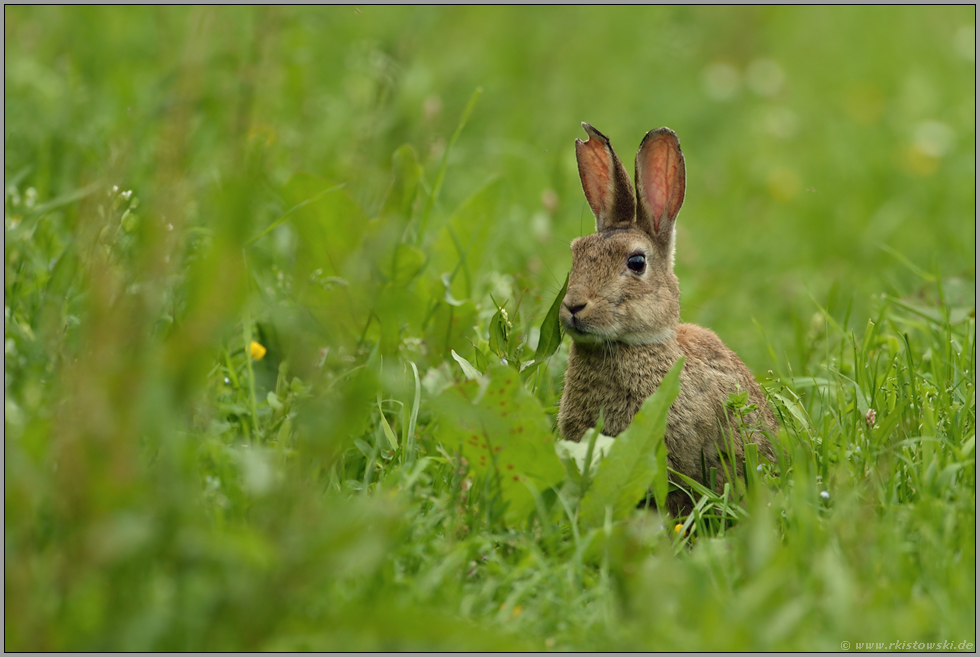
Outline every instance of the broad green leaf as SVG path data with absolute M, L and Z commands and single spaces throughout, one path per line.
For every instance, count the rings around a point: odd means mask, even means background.
M 474 346 L 474 359 L 477 370 L 486 371 L 490 368 L 490 361 L 486 354 L 478 347 Z
M 540 328 L 540 335 L 535 354 L 535 362 L 542 362 L 555 353 L 560 345 L 562 337 L 559 319 L 561 304 L 567 290 L 568 282 L 568 274 L 565 281 L 555 298 Z
M 611 508 L 614 521 L 623 518 L 634 508 L 652 486 L 659 508 L 664 508 L 667 494 L 667 481 L 666 447 L 664 441 L 668 410 L 680 391 L 679 377 L 684 361 L 682 357 L 664 378 L 656 392 L 647 399 L 629 427 L 619 435 L 600 464 L 591 486 L 584 496 L 579 511 L 579 520 L 583 529 L 602 526 L 606 516 L 606 508 Z
M 468 380 L 474 380 L 479 378 L 482 374 L 467 360 L 458 354 L 455 350 L 451 350 L 451 354 L 463 370 L 464 374 Z
M 791 415 L 799 422 L 801 427 L 806 431 L 809 432 L 810 428 L 809 422 L 800 407 L 799 404 L 788 399 L 784 396 L 778 393 L 773 392 L 772 395 L 775 399 L 779 400 Z
M 472 474 L 479 478 L 492 477 L 507 507 L 505 518 L 512 526 L 524 523 L 535 508 L 535 501 L 529 489 L 528 483 L 538 491 L 543 491 L 562 481 L 564 470 L 555 451 L 554 441 L 546 415 L 538 400 L 523 387 L 519 374 L 508 366 L 498 365 L 489 371 L 482 381 L 472 380 L 448 389 L 434 401 L 439 417 L 438 439 L 449 449 L 460 448 Z

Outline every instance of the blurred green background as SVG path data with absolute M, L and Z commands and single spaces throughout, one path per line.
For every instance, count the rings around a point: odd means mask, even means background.
M 469 96 L 480 86 L 483 94 L 451 155 L 441 206 L 450 211 L 494 175 L 504 179 L 493 235 L 522 236 L 489 251 L 494 270 L 527 272 L 531 291 L 556 288 L 570 262 L 567 242 L 594 227 L 576 175 L 572 144 L 585 120 L 604 130 L 627 163 L 646 130 L 666 124 L 679 133 L 689 163 L 688 199 L 679 224 L 678 263 L 684 319 L 711 326 L 758 370 L 767 365 L 754 317 L 781 349 L 791 346 L 791 319 L 834 290 L 865 314 L 871 294 L 908 290 L 916 279 L 891 248 L 927 271 L 953 275 L 973 270 L 975 249 L 975 45 L 973 8 L 437 8 L 328 7 L 315 9 L 200 10 L 11 8 L 5 30 L 5 172 L 33 165 L 30 181 L 42 197 L 76 188 L 110 166 L 134 189 L 159 176 L 164 149 L 172 145 L 186 194 L 216 184 L 238 165 L 234 144 L 244 138 L 263 142 L 263 180 L 276 187 L 301 170 L 346 185 L 370 215 L 389 184 L 390 156 L 403 142 L 413 145 L 431 177 Z M 262 213 L 255 207 L 239 221 L 257 231 Z M 167 123 L 179 107 L 187 112 L 178 129 Z
M 975 7 L 400 7 L 110 8 L 6 6 L 4 16 L 5 356 L 5 649 L 389 649 L 650 647 L 651 635 L 617 631 L 616 560 L 590 565 L 568 535 L 546 550 L 535 533 L 509 533 L 458 500 L 460 482 L 446 453 L 436 475 L 380 448 L 389 426 L 438 461 L 430 401 L 458 372 L 451 348 L 485 372 L 499 303 L 513 321 L 506 356 L 519 362 L 532 356 L 541 323 L 570 266 L 569 241 L 595 228 L 577 176 L 573 145 L 585 120 L 609 136 L 628 169 L 645 131 L 665 125 L 677 131 L 687 160 L 687 201 L 678 221 L 677 267 L 684 320 L 710 327 L 759 375 L 836 371 L 826 326 L 863 331 L 870 318 L 881 324 L 883 295 L 945 307 L 975 308 Z M 923 504 L 859 531 L 874 496 L 864 491 L 832 522 L 813 512 L 823 538 L 795 534 L 780 566 L 755 582 L 795 581 L 788 591 L 816 591 L 813 606 L 738 588 L 739 576 L 718 585 L 712 552 L 700 552 L 670 580 L 680 587 L 671 619 L 723 626 L 695 609 L 705 591 L 723 591 L 713 613 L 752 609 L 782 618 L 781 632 L 716 634 L 715 648 L 834 647 L 855 625 L 824 590 L 882 612 L 869 625 L 931 636 L 949 603 L 973 596 L 966 583 L 940 599 L 964 570 L 943 571 L 924 586 L 915 573 L 922 555 L 949 555 L 976 564 L 972 535 L 921 529 L 931 552 L 897 551 L 894 584 L 863 596 L 829 585 L 881 557 L 879 542 L 941 509 Z M 533 391 L 550 419 L 560 392 L 565 347 L 534 375 Z M 950 344 L 969 379 L 976 349 L 946 334 L 919 363 L 931 368 Z M 823 433 L 812 442 L 824 486 L 839 459 Z M 959 480 L 961 522 L 975 516 L 975 482 Z M 951 412 L 970 434 L 976 407 L 972 391 Z M 537 611 L 521 613 L 515 592 L 543 587 Z M 884 598 L 925 590 L 927 599 L 897 611 Z M 461 584 L 488 555 L 497 577 Z M 672 567 L 667 557 L 642 566 L 650 583 Z M 260 362 L 247 357 L 252 339 L 270 349 Z M 532 615 L 520 631 L 500 634 L 497 627 Z M 799 619 L 822 609 L 811 630 L 799 630 Z M 757 531 L 738 549 L 749 565 Z M 971 470 L 972 446 L 954 453 Z M 806 560 L 826 547 L 814 576 Z M 943 281 L 938 301 L 922 285 Z M 900 353 L 898 328 L 884 353 Z

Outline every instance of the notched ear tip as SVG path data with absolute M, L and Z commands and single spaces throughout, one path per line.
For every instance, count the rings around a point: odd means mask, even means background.
M 586 122 L 582 122 L 582 126 L 590 138 L 594 137 L 606 144 L 610 144 L 608 138 L 596 129 L 591 125 Z

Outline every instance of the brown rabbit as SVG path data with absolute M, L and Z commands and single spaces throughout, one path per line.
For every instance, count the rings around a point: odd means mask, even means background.
M 676 134 L 666 127 L 649 131 L 639 146 L 635 167 L 636 192 L 607 138 L 585 122 L 588 141 L 575 140 L 578 166 L 586 198 L 595 216 L 597 232 L 572 241 L 572 269 L 560 312 L 561 326 L 572 339 L 558 417 L 559 429 L 566 440 L 579 441 L 586 430 L 595 426 L 602 410 L 604 434 L 615 436 L 627 428 L 647 397 L 655 391 L 666 374 L 682 355 L 686 360 L 680 378 L 680 392 L 670 409 L 665 437 L 669 467 L 704 484 L 702 473 L 717 467 L 716 487 L 722 491 L 725 470 L 741 472 L 744 455 L 743 441 L 755 442 L 764 458 L 774 460 L 773 448 L 763 431 L 776 436 L 778 425 L 757 381 L 737 356 L 710 330 L 691 324 L 680 324 L 679 283 L 673 271 L 674 223 L 685 196 L 685 163 Z M 725 407 L 730 393 L 745 391 L 758 409 L 748 416 L 748 425 L 761 428 L 740 434 Z M 690 508 L 686 494 L 675 491 L 667 503 L 673 513 Z

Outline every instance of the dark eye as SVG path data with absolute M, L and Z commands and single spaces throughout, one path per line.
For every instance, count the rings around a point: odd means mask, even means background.
M 645 267 L 645 256 L 642 254 L 634 254 L 629 257 L 627 261 L 627 265 L 630 270 L 636 273 L 641 273 Z

